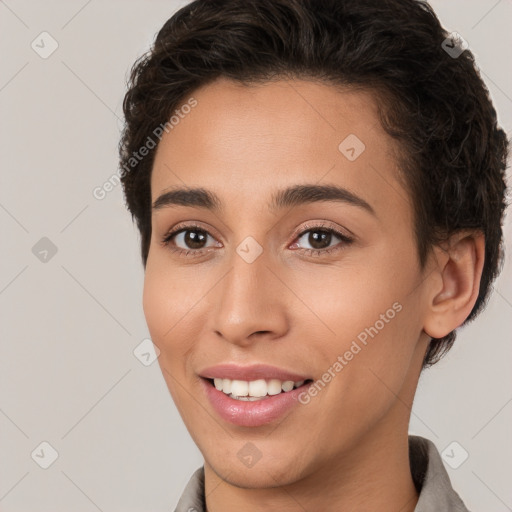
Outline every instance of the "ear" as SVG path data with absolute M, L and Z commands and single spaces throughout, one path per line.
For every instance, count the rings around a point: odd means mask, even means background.
M 485 241 L 483 233 L 476 231 L 455 233 L 444 245 L 434 248 L 434 257 L 436 261 L 436 268 L 433 273 L 432 286 L 429 287 L 427 308 L 423 329 L 431 338 L 442 338 L 461 325 L 471 313 L 478 297 L 485 254 Z

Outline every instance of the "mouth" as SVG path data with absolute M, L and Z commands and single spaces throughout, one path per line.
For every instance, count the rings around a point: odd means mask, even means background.
M 282 418 L 295 407 L 299 407 L 301 400 L 301 394 L 306 392 L 314 380 L 310 379 L 295 381 L 281 381 L 277 379 L 260 379 L 249 381 L 201 377 L 200 381 L 206 397 L 217 416 L 230 424 L 240 427 L 258 427 L 269 424 Z
M 218 391 L 222 392 L 230 398 L 235 400 L 252 402 L 270 399 L 275 396 L 290 392 L 299 388 L 307 386 L 314 381 L 310 379 L 295 381 L 290 380 L 282 381 L 278 379 L 259 379 L 250 381 L 222 378 L 203 378 Z
M 239 426 L 256 427 L 270 423 L 277 420 L 302 403 L 301 396 L 313 382 L 310 374 L 299 373 L 290 369 L 262 363 L 254 363 L 250 365 L 242 365 L 231 362 L 226 362 L 198 370 L 202 389 L 214 413 L 226 422 Z

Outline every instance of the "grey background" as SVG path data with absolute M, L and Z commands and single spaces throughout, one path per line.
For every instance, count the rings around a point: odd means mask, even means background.
M 124 206 L 121 187 L 115 187 L 101 200 L 95 199 L 92 190 L 106 182 L 117 170 L 117 145 L 122 124 L 122 105 L 126 74 L 133 61 L 148 48 L 159 28 L 184 1 L 46 1 L 0 0 L 0 34 L 2 53 L 0 76 L 1 155 L 0 220 L 2 231 L 2 262 L 0 274 L 1 348 L 0 369 L 0 510 L 7 512 L 46 511 L 168 511 L 173 509 L 192 472 L 202 464 L 202 457 L 183 426 L 156 363 L 145 367 L 132 352 L 148 335 L 142 311 L 143 270 L 139 257 L 138 235 Z M 486 311 L 472 324 L 462 329 L 455 347 L 443 361 L 422 375 L 411 419 L 410 432 L 430 438 L 441 452 L 457 440 L 448 450 L 453 465 L 467 451 L 470 457 L 456 469 L 446 466 L 454 486 L 472 511 L 500 512 L 512 510 L 511 482 L 512 470 L 512 388 L 510 380 L 512 355 L 512 264 L 508 258 Z M 468 41 L 493 97 L 501 124 L 510 135 L 512 120 L 511 31 L 512 1 L 434 0 L 433 5 L 446 29 L 459 32 Z M 30 46 L 43 30 L 49 32 L 60 46 L 45 60 Z M 33 248 L 45 236 L 58 250 L 43 263 Z M 48 470 L 37 465 L 52 453 L 39 444 L 46 440 L 59 454 Z M 505 227 L 508 253 L 512 251 L 512 225 L 510 213 Z

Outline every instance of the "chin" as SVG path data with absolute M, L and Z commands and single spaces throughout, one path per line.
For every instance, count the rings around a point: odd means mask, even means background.
M 292 474 L 289 466 L 293 466 L 283 461 L 277 462 L 272 465 L 266 464 L 260 460 L 253 468 L 243 467 L 239 464 L 228 464 L 225 462 L 215 465 L 209 464 L 217 476 L 233 486 L 245 489 L 262 489 L 280 487 L 292 484 L 298 480 L 297 469 L 295 466 Z
M 218 477 L 237 487 L 249 489 L 259 489 L 285 486 L 293 483 L 303 478 L 304 472 L 302 465 L 298 466 L 298 461 L 302 459 L 301 454 L 284 447 L 271 447 L 263 441 L 239 441 L 231 440 L 231 446 L 223 450 L 221 446 L 215 454 L 210 450 L 202 451 L 205 462 L 205 467 L 209 466 Z M 270 455 L 265 457 L 265 451 Z M 283 456 L 284 452 L 290 455 Z M 261 447 L 260 451 L 257 446 Z

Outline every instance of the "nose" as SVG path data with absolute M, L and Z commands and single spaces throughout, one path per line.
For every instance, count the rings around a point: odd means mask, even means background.
M 286 288 L 281 281 L 274 276 L 278 269 L 270 269 L 264 253 L 250 264 L 236 254 L 234 255 L 231 268 L 223 278 L 216 288 L 216 292 L 212 298 L 214 302 L 213 314 L 210 319 L 215 333 L 230 343 L 242 346 L 250 345 L 259 339 L 272 340 L 284 336 L 289 328 L 289 319 L 287 315 L 287 299 Z

